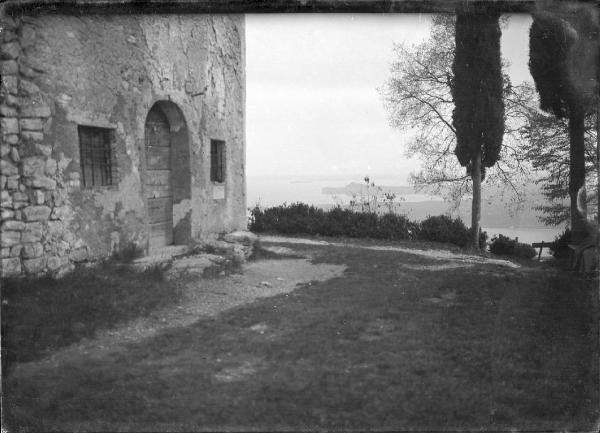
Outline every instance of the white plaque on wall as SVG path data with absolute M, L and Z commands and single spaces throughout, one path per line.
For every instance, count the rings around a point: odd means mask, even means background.
M 213 199 L 225 199 L 225 186 L 223 185 L 213 185 Z

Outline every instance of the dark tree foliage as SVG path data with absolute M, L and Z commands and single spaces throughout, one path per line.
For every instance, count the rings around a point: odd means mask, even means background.
M 598 35 L 599 27 L 597 13 L 585 6 L 579 7 L 571 6 L 558 9 L 536 11 L 530 31 L 530 56 L 529 67 L 540 97 L 540 108 L 560 118 L 568 118 L 574 110 L 582 108 L 587 111 L 593 110 L 599 91 L 597 80 L 599 72 Z
M 476 155 L 481 154 L 482 175 L 486 167 L 492 167 L 499 158 L 504 130 L 504 111 L 502 69 L 500 54 L 500 38 L 499 15 L 487 14 L 458 13 L 456 20 L 456 46 L 454 62 L 454 78 L 452 95 L 455 105 L 453 113 L 453 123 L 456 129 L 457 141 L 455 153 L 462 166 L 470 167 Z
M 485 167 L 492 167 L 498 159 L 502 145 L 504 129 L 504 107 L 502 69 L 500 51 L 500 30 L 498 13 L 468 13 L 457 12 L 455 34 L 455 55 L 453 65 L 454 78 L 452 88 L 452 95 L 455 106 L 453 113 L 453 124 L 456 131 L 456 146 L 455 153 L 460 164 L 466 168 L 472 179 L 473 189 L 471 224 L 472 237 L 471 246 L 475 249 L 479 249 L 478 238 L 480 227 L 481 203 L 481 181 L 485 174 Z
M 585 235 L 585 210 L 578 209 L 577 202 L 578 191 L 585 185 L 586 172 L 585 161 L 585 116 L 594 112 L 599 99 L 600 65 L 600 55 L 598 14 L 596 10 L 587 6 L 573 3 L 557 4 L 548 9 L 535 12 L 530 34 L 530 56 L 529 67 L 540 97 L 540 108 L 562 119 L 568 119 L 569 145 L 569 187 L 571 224 L 575 241 L 581 240 Z

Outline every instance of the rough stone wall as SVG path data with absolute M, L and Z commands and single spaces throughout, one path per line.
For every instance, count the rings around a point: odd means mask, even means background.
M 189 167 L 175 172 L 176 176 L 190 176 L 188 191 L 173 204 L 173 224 L 188 220 L 190 237 L 179 236 L 178 243 L 205 239 L 214 233 L 234 231 L 246 227 L 244 110 L 245 96 L 243 16 L 177 15 L 131 15 L 75 16 L 52 15 L 3 17 L 0 51 L 0 72 L 2 76 L 0 95 L 1 148 L 0 172 L 1 204 L 1 276 L 25 274 L 62 273 L 78 262 L 104 257 L 113 251 L 133 243 L 144 249 L 148 241 L 147 212 L 144 196 L 144 131 L 146 116 L 153 105 L 160 101 L 169 101 L 177 106 L 183 115 L 189 148 Z M 79 149 L 78 124 L 112 129 L 113 186 L 84 188 L 82 184 Z M 225 140 L 227 152 L 226 180 L 222 186 L 210 182 L 210 139 Z M 173 157 L 186 159 L 185 149 Z

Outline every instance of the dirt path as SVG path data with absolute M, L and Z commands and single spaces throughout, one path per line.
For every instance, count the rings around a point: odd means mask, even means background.
M 489 264 L 509 267 L 514 268 L 522 268 L 519 264 L 507 260 L 495 259 L 474 255 L 455 253 L 450 251 L 438 249 L 429 249 L 425 250 L 413 248 L 408 248 L 396 246 L 368 246 L 350 243 L 343 243 L 322 241 L 318 241 L 310 239 L 296 238 L 277 236 L 270 236 L 264 235 L 260 237 L 261 241 L 269 243 L 283 243 L 330 246 L 343 247 L 359 248 L 376 251 L 393 251 L 407 253 L 438 260 L 459 262 L 465 264 Z M 448 265 L 439 269 L 444 269 L 450 266 L 451 268 L 460 266 L 454 266 Z
M 28 374 L 40 368 L 55 366 L 82 355 L 101 358 L 110 352 L 117 352 L 123 350 L 126 344 L 155 336 L 159 332 L 172 328 L 187 326 L 202 318 L 215 316 L 222 312 L 240 305 L 249 303 L 257 299 L 292 292 L 298 285 L 318 281 L 322 281 L 342 275 L 346 267 L 341 265 L 323 264 L 313 264 L 307 259 L 281 259 L 244 263 L 241 273 L 233 274 L 221 278 L 207 279 L 200 276 L 192 279 L 188 276 L 184 294 L 179 305 L 154 312 L 152 315 L 134 320 L 115 329 L 102 331 L 93 339 L 86 339 L 53 353 L 50 357 L 41 360 L 15 365 L 15 374 Z M 191 258 L 186 258 L 187 264 L 186 271 L 193 275 L 193 266 L 189 265 Z M 198 259 L 200 273 L 205 268 L 201 255 Z

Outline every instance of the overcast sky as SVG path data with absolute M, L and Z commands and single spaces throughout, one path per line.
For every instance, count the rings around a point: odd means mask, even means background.
M 419 42 L 428 37 L 430 22 L 429 15 L 409 14 L 324 14 L 253 15 L 246 15 L 246 46 L 247 98 L 246 116 L 247 148 L 247 176 L 335 176 L 394 175 L 404 184 L 409 172 L 418 168 L 416 161 L 410 161 L 404 156 L 403 133 L 390 128 L 378 89 L 388 78 L 393 56 L 393 42 Z M 527 15 L 513 15 L 503 30 L 501 54 L 511 62 L 510 72 L 513 83 L 531 79 L 527 69 L 528 31 L 531 21 Z

